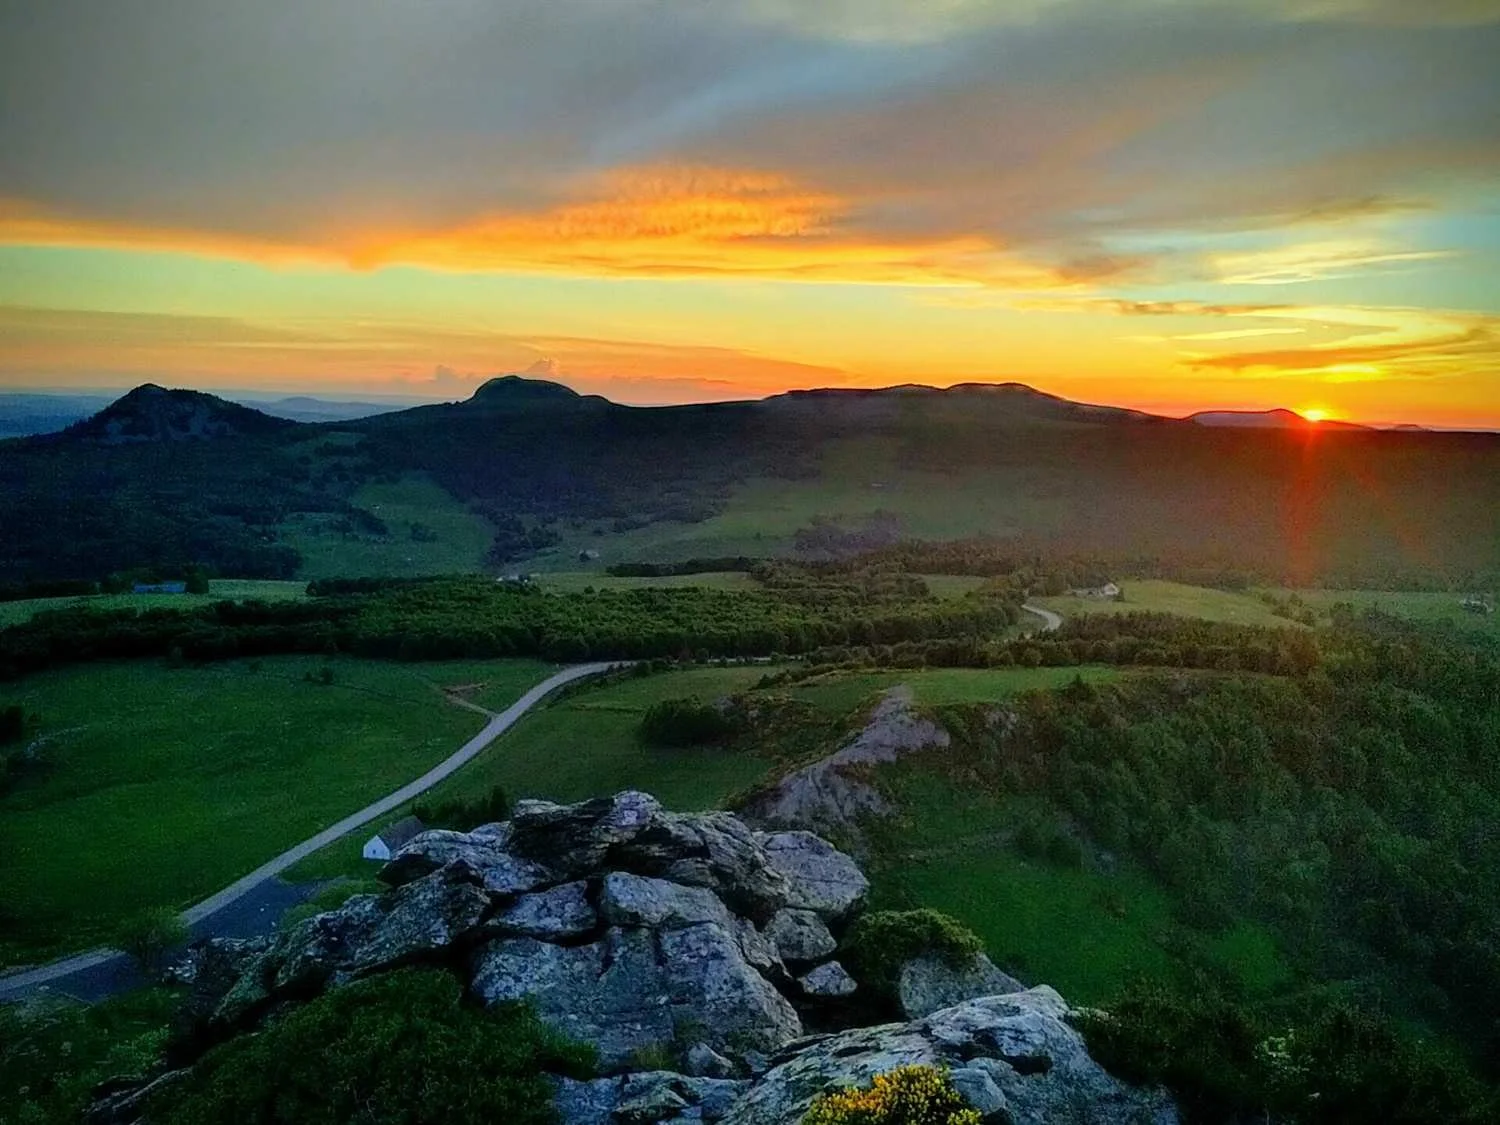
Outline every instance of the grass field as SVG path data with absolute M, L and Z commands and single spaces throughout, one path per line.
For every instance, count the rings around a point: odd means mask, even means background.
M 697 524 L 663 522 L 626 532 L 594 536 L 591 529 L 565 532 L 562 544 L 538 557 L 536 569 L 572 569 L 580 549 L 600 549 L 603 565 L 621 561 L 740 555 L 763 556 L 789 553 L 794 533 L 820 515 L 859 523 L 881 510 L 899 515 L 905 533 L 915 538 L 948 539 L 984 534 L 1004 536 L 1027 530 L 1044 534 L 1056 526 L 1057 515 L 1048 499 L 1054 491 L 1046 469 L 1020 464 L 956 475 L 911 469 L 900 465 L 901 444 L 879 436 L 833 440 L 823 452 L 816 481 L 756 478 L 737 486 L 720 514 Z
M 1076 1004 L 1104 1002 L 1136 978 L 1168 980 L 1182 972 L 1182 949 L 1196 948 L 1199 961 L 1236 978 L 1251 993 L 1268 994 L 1285 984 L 1292 974 L 1274 941 L 1260 927 L 1242 924 L 1219 936 L 1206 936 L 1187 929 L 1173 918 L 1169 896 L 1148 877 L 1121 864 L 1108 870 L 1066 867 L 1021 856 L 1008 843 L 1008 836 L 1028 811 L 1022 804 L 949 782 L 914 759 L 884 774 L 897 795 L 903 818 L 872 871 L 875 906 L 907 908 L 920 905 L 947 912 L 972 927 L 996 962 L 1029 982 L 1050 983 Z
M 461 502 L 425 476 L 411 475 L 395 483 L 373 483 L 360 488 L 351 499 L 354 504 L 371 512 L 389 526 L 389 537 L 342 533 L 331 526 L 340 517 L 303 513 L 279 529 L 284 541 L 303 555 L 302 578 L 375 575 L 408 576 L 481 572 L 495 532 L 486 520 L 468 510 Z M 437 536 L 432 542 L 413 540 L 411 525 L 423 524 Z
M 205 667 L 170 668 L 156 662 L 94 665 L 41 674 L 0 689 L 0 705 L 15 701 L 40 717 L 40 742 L 51 767 L 0 797 L 0 907 L 6 915 L 0 938 L 0 964 L 94 944 L 133 911 L 154 905 L 187 906 L 338 819 L 418 776 L 454 751 L 483 725 L 483 718 L 444 701 L 439 685 L 484 682 L 493 700 L 512 700 L 549 673 L 548 666 L 529 661 L 403 665 L 354 660 L 287 657 Z M 333 684 L 309 683 L 303 677 L 326 666 L 333 670 Z
M 473 799 L 500 785 L 513 799 L 529 796 L 568 802 L 636 787 L 655 794 L 669 809 L 690 810 L 718 807 L 730 796 L 764 778 L 774 763 L 766 756 L 730 750 L 656 750 L 641 744 L 637 731 L 645 710 L 655 701 L 696 695 L 706 700 L 754 690 L 759 680 L 776 667 L 760 666 L 686 669 L 587 690 L 534 710 L 475 761 L 433 791 L 428 800 Z M 1112 675 L 1111 669 L 1066 669 L 1012 670 L 924 670 L 830 675 L 773 690 L 811 704 L 821 715 L 840 717 L 895 683 L 911 683 L 920 704 L 999 700 L 1018 691 L 1064 684 L 1080 673 L 1091 680 Z M 360 859 L 356 841 L 346 839 L 296 867 L 290 876 L 303 879 L 358 874 L 371 866 Z
M 657 700 L 697 695 L 707 700 L 748 690 L 770 669 L 764 666 L 689 669 L 588 689 L 537 708 L 493 744 L 488 751 L 431 792 L 427 800 L 473 799 L 500 785 L 513 800 L 530 797 L 567 802 L 634 788 L 653 793 L 670 809 L 691 810 L 716 807 L 730 795 L 761 778 L 769 764 L 756 756 L 713 750 L 663 751 L 643 746 L 636 733 L 645 710 Z M 300 879 L 367 872 L 371 865 L 360 859 L 357 841 L 340 841 L 295 867 L 289 877 Z
M 1456 593 L 1398 592 L 1371 590 L 1285 590 L 1272 591 L 1279 596 L 1299 595 L 1307 605 L 1320 613 L 1326 613 L 1335 603 L 1348 602 L 1361 609 L 1372 608 L 1416 621 L 1448 623 L 1462 629 L 1478 631 L 1494 636 L 1500 636 L 1500 613 L 1478 614 L 1464 609 L 1461 604 L 1464 595 Z
M 1273 615 L 1270 608 L 1253 593 L 1238 593 L 1157 580 L 1130 580 L 1120 582 L 1126 599 L 1119 602 L 1068 595 L 1034 599 L 1032 603 L 1052 610 L 1065 617 L 1101 613 L 1159 612 L 1236 624 L 1294 628 L 1303 627 L 1287 619 Z
M 966 575 L 945 575 L 923 574 L 919 576 L 926 582 L 931 594 L 944 599 L 961 597 L 979 588 L 985 582 L 984 578 Z
M 195 608 L 223 600 L 252 600 L 277 601 L 306 598 L 306 583 L 298 581 L 247 580 L 213 580 L 208 595 L 187 594 L 173 595 L 151 594 L 107 594 L 79 597 L 40 598 L 0 603 L 0 628 L 28 621 L 38 613 L 63 608 L 122 609 L 184 609 Z
M 901 684 L 910 685 L 918 705 L 937 706 L 960 703 L 984 703 L 1000 700 L 1023 691 L 1061 687 L 1079 677 L 1091 683 L 1113 678 L 1119 674 L 1114 668 L 1088 666 L 1024 669 L 962 669 L 887 670 L 855 673 L 836 673 L 802 682 L 787 689 L 793 696 L 814 704 L 822 710 L 848 710 L 876 692 Z
M 544 591 L 564 593 L 583 591 L 588 588 L 601 589 L 662 588 L 689 587 L 734 590 L 755 589 L 759 584 L 747 573 L 736 571 L 707 572 L 695 574 L 654 577 L 624 577 L 608 575 L 600 571 L 560 571 L 538 573 L 536 582 Z

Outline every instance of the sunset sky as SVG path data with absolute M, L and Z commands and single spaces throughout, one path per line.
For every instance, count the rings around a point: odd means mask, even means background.
M 195 387 L 462 397 L 490 375 L 533 368 L 624 402 L 753 397 L 793 387 L 1020 380 L 1069 397 L 1166 411 L 1283 406 L 1364 421 L 1500 426 L 1500 0 L 185 0 L 0 0 L 0 388 L 117 388 L 148 380 Z

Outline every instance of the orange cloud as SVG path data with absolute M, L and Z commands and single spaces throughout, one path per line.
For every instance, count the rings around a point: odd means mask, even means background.
M 43 214 L 16 202 L 0 206 L 0 243 L 161 249 L 282 264 L 312 261 L 368 269 L 398 264 L 457 271 L 490 271 L 616 277 L 749 277 L 799 281 L 946 286 L 998 286 L 1016 289 L 1078 289 L 1130 266 L 1107 255 L 1055 267 L 1027 259 L 982 236 L 893 238 L 861 232 L 855 203 L 836 195 L 808 188 L 775 173 L 667 166 L 619 170 L 580 186 L 575 199 L 535 211 L 495 213 L 439 229 L 379 229 L 329 233 L 321 244 L 295 244 Z
M 541 336 L 415 324 L 332 320 L 262 321 L 246 318 L 0 306 L 0 375 L 69 377 L 91 372 L 134 379 L 157 378 L 164 372 L 206 385 L 243 386 L 247 381 L 294 384 L 310 378 L 333 383 L 390 384 L 443 397 L 462 397 L 493 373 L 524 369 L 545 356 L 556 360 L 572 385 L 628 401 L 657 402 L 735 398 L 775 393 L 790 386 L 824 386 L 848 381 L 850 374 L 841 368 L 769 356 L 743 349 L 571 336 Z M 432 375 L 432 357 L 442 357 L 449 366 Z

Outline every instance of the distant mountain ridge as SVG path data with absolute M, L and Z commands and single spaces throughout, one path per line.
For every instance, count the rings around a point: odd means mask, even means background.
M 245 436 L 263 436 L 277 433 L 298 423 L 195 390 L 170 390 L 154 384 L 143 384 L 88 419 L 74 424 L 56 436 L 56 440 L 81 440 L 107 445 L 179 442 Z
M 1200 411 L 1189 416 L 1184 420 L 1203 426 L 1234 428 L 1261 428 L 1302 429 L 1314 427 L 1321 429 L 1352 430 L 1366 430 L 1374 428 L 1354 423 L 1325 419 L 1315 421 L 1285 407 L 1261 411 Z
M 489 547 L 436 548 L 448 570 L 576 563 L 847 552 L 901 541 L 1003 536 L 1022 550 L 1062 550 L 1099 557 L 1160 558 L 1289 578 L 1441 572 L 1467 579 L 1500 565 L 1500 547 L 1471 528 L 1500 512 L 1500 435 L 1398 431 L 1302 421 L 1290 412 L 1209 412 L 1187 420 L 1079 403 L 1017 384 L 828 388 L 735 402 L 635 407 L 525 376 L 501 376 L 461 401 L 422 405 L 360 418 L 297 423 L 199 392 L 142 386 L 66 432 L 0 443 L 0 583 L 100 577 L 126 569 L 204 566 L 227 578 L 308 576 L 320 553 L 336 549 L 349 575 L 411 572 L 437 533 L 426 512 L 487 524 Z M 370 486 L 405 485 L 429 491 L 413 508 L 371 499 Z

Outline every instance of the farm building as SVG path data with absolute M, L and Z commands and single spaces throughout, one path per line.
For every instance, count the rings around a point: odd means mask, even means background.
M 1078 588 L 1071 591 L 1074 596 L 1106 600 L 1118 598 L 1121 593 L 1121 589 L 1115 582 L 1107 582 L 1101 586 L 1088 588 Z
M 187 583 L 182 580 L 149 584 L 145 583 L 137 583 L 133 585 L 132 592 L 136 594 L 184 594 L 187 589 Z
M 362 850 L 362 857 L 369 860 L 387 861 L 403 846 L 425 830 L 423 822 L 415 816 L 409 816 L 390 825 L 367 841 Z

